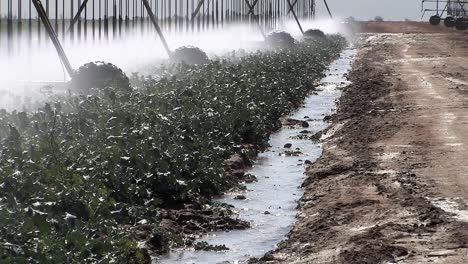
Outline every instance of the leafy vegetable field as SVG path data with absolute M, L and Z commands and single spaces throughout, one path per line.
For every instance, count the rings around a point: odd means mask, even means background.
M 171 208 L 201 200 L 208 201 L 214 195 L 220 194 L 237 184 L 228 179 L 223 163 L 235 153 L 243 151 L 242 145 L 251 144 L 265 149 L 270 134 L 275 128 L 279 118 L 297 106 L 312 91 L 328 65 L 346 44 L 343 38 L 336 36 L 301 43 L 292 49 L 253 53 L 237 61 L 220 60 L 201 66 L 178 65 L 168 70 L 171 74 L 159 79 L 144 78 L 137 89 L 105 89 L 86 96 L 70 96 L 48 104 L 34 112 L 0 112 L 0 263 L 143 263 L 149 261 L 146 247 L 162 253 L 167 249 L 171 236 L 159 226 L 161 208 Z M 145 231 L 150 239 L 140 242 L 134 231 L 136 226 Z

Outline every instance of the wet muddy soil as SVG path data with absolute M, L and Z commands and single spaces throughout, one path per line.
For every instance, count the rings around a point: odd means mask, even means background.
M 366 35 L 360 43 L 360 51 L 349 77 L 352 84 L 344 88 L 337 112 L 331 118 L 332 126 L 322 138 L 324 142 L 322 157 L 310 166 L 303 184 L 304 194 L 300 201 L 300 212 L 297 217 L 297 222 L 285 241 L 279 244 L 277 249 L 268 253 L 258 261 L 267 263 L 468 263 L 468 88 L 465 84 L 468 80 L 468 35 L 456 33 L 421 34 L 377 34 L 370 37 Z

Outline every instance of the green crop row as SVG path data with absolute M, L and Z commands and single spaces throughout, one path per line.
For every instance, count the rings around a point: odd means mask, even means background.
M 235 152 L 240 144 L 255 144 L 265 148 L 274 123 L 283 115 L 298 105 L 311 91 L 322 77 L 327 66 L 346 44 L 342 38 L 336 36 L 299 45 L 295 49 L 254 53 L 234 62 L 220 60 L 199 67 L 183 65 L 170 69 L 171 75 L 157 80 L 145 78 L 141 87 L 132 91 L 105 89 L 94 95 L 68 97 L 47 105 L 33 112 L 0 112 L 0 263 L 144 263 L 144 255 L 129 230 L 138 225 L 146 225 L 149 231 L 158 234 L 158 209 L 186 203 L 201 196 L 208 198 L 227 189 L 223 161 Z

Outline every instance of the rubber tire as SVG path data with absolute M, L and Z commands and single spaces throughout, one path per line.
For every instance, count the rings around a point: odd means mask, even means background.
M 441 21 L 441 17 L 436 15 L 432 16 L 431 15 L 429 22 L 430 24 L 435 26 L 439 25 Z
M 448 27 L 454 27 L 455 25 L 455 19 L 452 17 L 446 17 L 444 21 L 445 26 Z
M 456 29 L 461 31 L 466 30 L 468 29 L 468 19 L 464 18 L 457 18 L 455 23 L 456 25 L 455 24 Z
M 468 30 L 468 20 L 466 17 L 465 19 L 463 27 L 462 25 L 462 30 Z

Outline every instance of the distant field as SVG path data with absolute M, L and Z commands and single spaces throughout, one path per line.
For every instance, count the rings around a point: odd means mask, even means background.
M 361 22 L 360 28 L 362 33 L 435 33 L 439 32 L 443 33 L 452 32 L 463 32 L 457 30 L 453 28 L 448 28 L 443 25 L 435 26 L 430 25 L 428 22 L 378 22 L 370 21 L 368 22 Z M 464 32 L 468 35 L 468 30 Z

